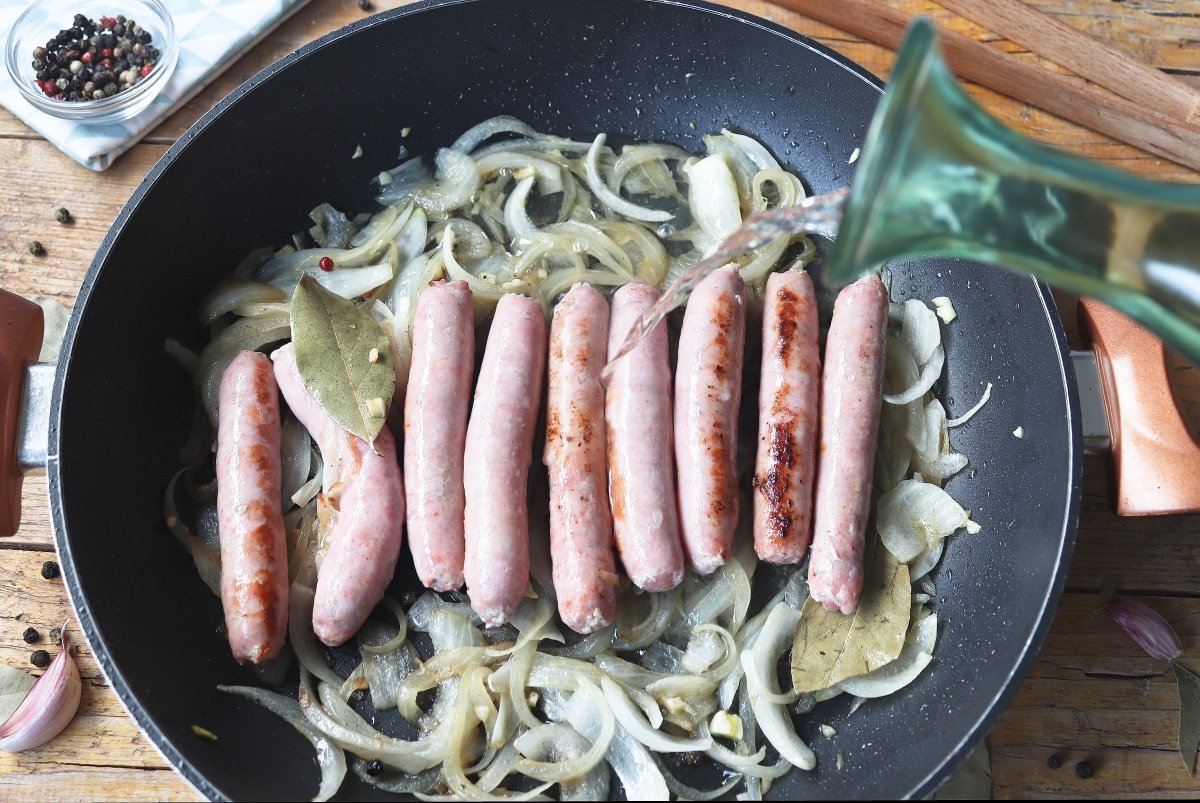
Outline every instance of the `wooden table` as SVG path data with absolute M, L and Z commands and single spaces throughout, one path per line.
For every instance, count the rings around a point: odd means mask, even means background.
M 995 797 L 1200 797 L 1200 778 L 1189 777 L 1176 751 L 1176 683 L 1161 663 L 1148 658 L 1104 615 L 1096 615 L 1102 581 L 1155 606 L 1175 625 L 1193 669 L 1200 670 L 1200 515 L 1122 521 L 1109 510 L 1104 463 L 1090 457 L 1085 463 L 1084 498 L 1076 552 L 1065 595 L 1046 644 L 1011 706 L 989 736 Z M 79 167 L 5 111 L 0 112 L 0 286 L 28 296 L 47 295 L 70 306 L 93 254 L 122 205 L 158 158 L 207 109 L 245 79 L 278 58 L 325 33 L 365 16 L 355 0 L 314 0 L 103 174 Z M 79 647 L 84 693 L 79 715 L 61 736 L 43 748 L 20 754 L 0 753 L 0 800 L 196 799 L 196 793 L 171 770 L 123 711 L 85 644 Z M 1074 26 L 1124 48 L 1144 60 L 1200 87 L 1200 0 L 1033 0 L 1034 4 Z M 24 526 L 16 536 L 0 543 L 0 661 L 27 669 L 30 650 L 20 636 L 29 625 L 45 632 L 72 617 L 61 581 L 41 578 L 42 562 L 55 558 L 44 478 L 26 481 Z M 1197 174 L 974 86 L 970 91 L 1007 124 L 1046 142 L 1152 178 L 1196 182 Z M 735 0 L 725 3 L 813 36 L 879 75 L 887 76 L 894 53 L 758 0 Z M 952 28 L 989 41 L 997 39 L 929 2 L 888 0 L 905 11 L 926 13 Z M 1175 374 L 1193 423 L 1200 422 L 1200 376 L 1180 359 Z M 71 226 L 57 225 L 52 215 L 58 206 L 68 206 L 77 221 Z M 1073 766 L 1085 758 L 1096 767 L 1093 779 L 1078 779 Z M 1010 42 L 991 41 L 1015 59 L 1034 58 Z M 37 238 L 49 252 L 38 259 L 26 253 L 25 242 Z M 1063 758 L 1060 770 L 1047 767 L 1051 754 Z M 404 4 L 375 0 L 377 11 Z M 1071 319 L 1071 298 L 1062 298 L 1066 318 Z

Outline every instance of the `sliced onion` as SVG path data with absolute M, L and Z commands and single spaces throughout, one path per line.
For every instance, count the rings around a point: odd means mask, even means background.
M 756 656 L 760 662 L 764 653 L 755 654 L 755 650 L 742 653 L 742 664 L 746 674 L 749 703 L 759 726 L 768 740 L 776 749 L 783 759 L 804 770 L 813 770 L 816 765 L 816 756 L 796 733 L 786 706 L 770 700 L 777 699 L 779 692 L 776 681 L 771 677 L 763 678 L 761 672 L 754 668 Z M 787 606 L 777 606 L 775 610 L 785 609 L 792 610 Z
M 530 219 L 525 207 L 529 193 L 533 186 L 535 180 L 530 176 L 520 181 L 510 194 L 504 208 L 504 218 L 510 241 L 531 240 L 537 233 L 537 228 Z
M 761 143 L 751 137 L 733 132 L 727 129 L 721 129 L 721 135 L 738 147 L 760 171 L 767 170 L 781 170 L 780 164 Z
M 877 507 L 877 528 L 883 543 L 900 562 L 907 563 L 959 528 L 966 528 L 969 520 L 966 511 L 947 493 L 937 486 L 913 479 L 904 481 L 880 498 Z
M 382 790 L 393 794 L 408 795 L 415 795 L 430 792 L 437 784 L 440 779 L 441 771 L 439 766 L 414 775 L 384 771 L 372 775 L 367 769 L 367 763 L 357 760 L 352 766 L 354 773 L 363 781 Z
M 681 592 L 679 586 L 666 592 L 638 596 L 649 601 L 649 610 L 645 618 L 639 623 L 628 628 L 618 619 L 618 629 L 616 635 L 617 648 L 621 650 L 630 650 L 641 649 L 658 640 L 666 631 L 677 609 Z
M 450 147 L 455 150 L 465 153 L 471 153 L 484 142 L 491 138 L 500 134 L 516 134 L 526 137 L 538 137 L 542 135 L 537 130 L 515 117 L 507 115 L 500 115 L 488 119 L 472 127 L 458 137 Z
M 282 302 L 288 299 L 287 294 L 271 284 L 240 278 L 230 278 L 221 282 L 205 301 L 199 312 L 201 325 L 207 326 L 221 316 L 245 304 L 256 303 Z
M 972 408 L 962 415 L 946 422 L 946 426 L 951 428 L 956 427 L 970 420 L 975 414 L 979 412 L 990 399 L 993 386 L 989 381 L 980 399 Z
M 343 679 L 326 664 L 324 648 L 318 642 L 312 630 L 312 618 L 315 595 L 314 589 L 299 583 L 292 583 L 289 590 L 289 639 L 301 666 L 306 670 L 324 682 L 340 686 Z
M 415 201 L 428 212 L 446 214 L 466 204 L 474 193 L 478 191 L 483 179 L 473 158 L 459 151 L 452 149 L 440 149 L 435 158 L 435 183 L 419 186 L 411 192 Z
M 649 751 L 618 723 L 606 757 L 623 786 L 627 800 L 669 801 L 669 792 L 662 774 Z M 600 706 L 595 705 L 591 699 L 581 696 L 571 700 L 566 709 L 566 721 L 584 737 L 593 741 L 599 737 L 603 726 L 603 719 Z
M 711 790 L 702 790 L 683 783 L 665 766 L 661 757 L 655 755 L 654 759 L 662 773 L 669 790 L 680 800 L 708 801 L 722 798 L 742 782 L 742 778 L 736 774 L 721 786 Z
M 918 299 L 910 299 L 905 302 L 902 315 L 901 337 L 908 347 L 918 366 L 923 366 L 933 357 L 934 351 L 941 343 L 941 337 L 938 319 L 935 312 Z
M 262 689 L 242 686 L 219 686 L 218 690 L 247 698 L 275 714 L 290 724 L 313 745 L 321 772 L 320 786 L 313 801 L 328 801 L 338 790 L 346 774 L 347 767 L 345 753 L 306 719 L 300 706 L 295 699 Z
M 781 759 L 777 761 L 775 765 L 763 765 L 762 762 L 766 754 L 766 748 L 762 747 L 752 755 L 741 755 L 714 741 L 713 746 L 706 751 L 707 755 L 723 765 L 740 774 L 749 775 L 759 778 L 777 779 L 783 776 L 791 769 L 792 765 Z
M 896 659 L 864 675 L 842 681 L 839 685 L 843 691 L 863 698 L 876 698 L 889 695 L 910 684 L 931 662 L 933 649 L 936 643 L 937 617 L 935 613 L 919 621 L 913 626 L 903 647 Z
M 480 625 L 482 620 L 476 615 L 468 602 L 448 602 L 435 592 L 431 590 L 427 590 L 411 605 L 407 613 L 408 620 L 412 629 L 421 632 L 428 632 L 430 627 L 430 621 L 435 611 L 445 609 L 469 617 L 473 625 Z
M 588 151 L 585 162 L 585 173 L 588 186 L 595 195 L 597 200 L 615 212 L 633 219 L 652 222 L 663 222 L 671 220 L 674 216 L 665 210 L 657 210 L 637 205 L 620 197 L 610 190 L 600 175 L 599 166 L 599 153 L 606 140 L 606 134 L 600 133 L 596 138 Z
M 584 694 L 601 713 L 601 730 L 584 753 L 577 758 L 552 762 L 534 761 L 527 758 L 517 762 L 517 771 L 539 780 L 557 782 L 578 778 L 585 774 L 602 761 L 615 734 L 616 724 L 614 713 L 607 710 L 604 704 L 604 698 L 597 687 L 585 678 L 581 678 L 578 694 Z M 524 736 L 517 739 L 518 751 L 525 753 L 520 743 Z M 567 727 L 566 726 L 537 726 L 540 728 Z
M 704 751 L 713 743 L 711 737 L 705 738 L 686 739 L 668 735 L 651 727 L 621 687 L 614 681 L 604 676 L 600 681 L 604 697 L 616 718 L 621 725 L 642 744 L 654 751 L 661 752 L 681 752 Z
M 921 373 L 914 384 L 898 393 L 894 394 L 883 394 L 884 400 L 891 404 L 907 404 L 921 397 L 930 390 L 940 377 L 944 364 L 944 348 L 939 344 L 935 348 L 932 358 L 921 369 Z
M 487 177 L 501 170 L 509 170 L 515 173 L 530 172 L 534 174 L 528 178 L 536 177 L 539 189 L 542 194 L 549 194 L 563 191 L 563 171 L 557 164 L 523 153 L 503 151 L 480 156 L 477 160 L 477 167 L 482 176 Z
M 774 606 L 768 616 L 752 648 L 743 651 L 741 658 L 742 666 L 745 672 L 750 693 L 762 701 L 780 705 L 790 705 L 800 698 L 794 690 L 788 694 L 772 691 L 778 685 L 774 678 L 780 658 L 794 636 L 801 612 L 785 604 Z
M 728 163 L 721 154 L 713 154 L 685 167 L 684 171 L 689 180 L 689 203 L 692 215 L 707 235 L 717 240 L 725 240 L 742 225 L 742 217 L 738 190 Z

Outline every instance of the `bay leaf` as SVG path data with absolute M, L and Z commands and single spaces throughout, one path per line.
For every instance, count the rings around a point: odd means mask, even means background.
M 5 722 L 25 698 L 37 679 L 27 673 L 13 667 L 5 665 L 0 665 L 0 723 Z
M 1176 676 L 1180 700 L 1178 748 L 1189 774 L 1194 774 L 1197 755 L 1197 751 L 1200 747 L 1200 678 L 1177 662 L 1172 665 Z
M 368 442 L 373 442 L 386 420 L 387 408 L 392 400 L 396 379 L 389 340 L 378 322 L 351 301 L 332 293 L 307 274 L 300 279 L 293 296 L 291 308 L 291 328 L 298 370 L 308 390 L 329 415 L 346 430 Z
M 828 611 L 810 597 L 805 603 L 794 640 L 791 662 L 793 684 L 799 693 L 808 693 L 825 689 L 845 679 L 861 675 L 883 666 L 896 658 L 903 647 L 910 615 L 911 586 L 907 566 L 901 563 L 875 539 L 870 546 L 871 553 L 866 560 L 864 588 L 857 611 L 850 615 Z

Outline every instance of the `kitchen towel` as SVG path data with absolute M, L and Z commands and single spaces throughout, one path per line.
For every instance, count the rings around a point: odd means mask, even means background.
M 179 48 L 177 65 L 167 84 L 149 107 L 137 116 L 123 122 L 106 124 L 82 124 L 57 118 L 37 110 L 22 97 L 7 71 L 0 72 L 0 104 L 6 108 L 74 160 L 91 169 L 101 171 L 110 166 L 115 158 L 128 149 L 181 105 L 185 103 L 308 0 L 163 0 L 171 13 Z M 0 0 L 0 30 L 9 32 L 17 19 L 31 3 L 27 0 Z M 60 27 L 69 27 L 71 19 L 64 19 Z M 47 39 L 57 32 L 47 31 Z

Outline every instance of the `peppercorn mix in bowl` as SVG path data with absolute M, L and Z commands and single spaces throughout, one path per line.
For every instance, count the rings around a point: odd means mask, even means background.
M 43 0 L 33 3 L 15 23 L 7 38 L 6 65 L 9 76 L 29 103 L 49 115 L 82 123 L 113 123 L 131 118 L 145 110 L 166 84 L 176 64 L 178 52 L 171 15 L 160 0 Z

